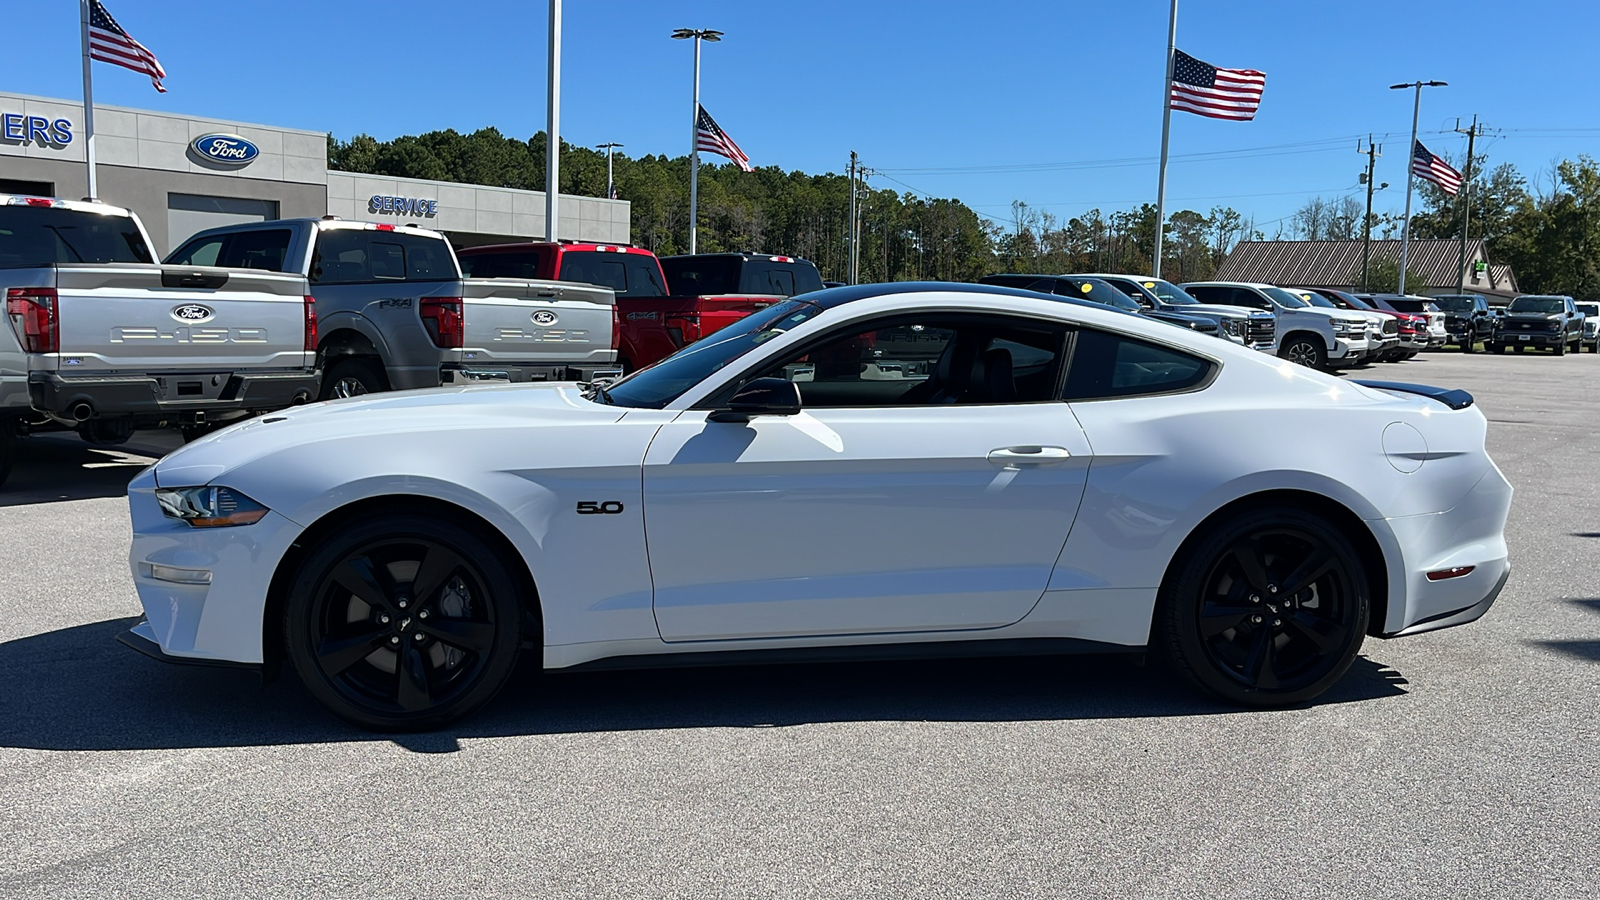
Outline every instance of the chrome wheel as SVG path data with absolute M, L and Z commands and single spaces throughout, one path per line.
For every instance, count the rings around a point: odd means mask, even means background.
M 337 398 L 348 398 L 367 394 L 368 390 L 358 377 L 347 376 L 334 382 L 331 389 L 331 396 Z

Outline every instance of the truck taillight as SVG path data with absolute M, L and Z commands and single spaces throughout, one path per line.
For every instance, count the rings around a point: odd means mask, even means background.
M 318 348 L 318 323 L 314 296 L 304 296 L 304 350 L 308 352 L 315 352 Z
M 461 298 L 449 297 L 433 297 L 420 299 L 420 315 L 433 343 L 440 348 L 460 348 L 464 346 L 464 323 Z
M 680 348 L 703 338 L 699 313 L 684 313 L 666 315 L 664 321 L 667 332 L 677 347 Z
M 611 349 L 616 350 L 620 349 L 622 332 L 621 331 L 622 325 L 619 311 L 615 305 L 612 306 L 612 326 Z
M 6 292 L 6 306 L 7 314 L 25 353 L 59 353 L 60 340 L 59 336 L 58 297 L 56 288 L 34 288 L 8 288 Z

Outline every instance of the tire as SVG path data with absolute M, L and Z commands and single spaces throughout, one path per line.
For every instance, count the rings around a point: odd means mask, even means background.
M 1339 529 L 1318 515 L 1286 506 L 1246 511 L 1205 534 L 1171 569 L 1158 598 L 1155 633 L 1171 665 L 1201 688 L 1226 701 L 1246 706 L 1267 707 L 1302 703 L 1319 696 L 1346 673 L 1362 644 L 1370 611 L 1367 574 L 1356 549 Z M 1290 579 L 1303 581 L 1297 589 Z
M 1560 356 L 1564 356 L 1568 350 L 1568 343 L 1564 340 L 1552 348 L 1555 355 Z
M 1464 354 L 1471 354 L 1475 352 L 1475 343 L 1470 337 L 1462 342 L 1461 349 Z
M 386 391 L 388 385 L 379 365 L 372 360 L 364 358 L 344 358 L 325 371 L 319 394 L 320 400 L 361 395 Z
M 1278 357 L 1314 369 L 1325 371 L 1327 367 L 1326 351 L 1317 337 L 1313 335 L 1294 334 L 1279 348 Z
M 10 474 L 15 460 L 17 444 L 19 440 L 16 423 L 10 419 L 0 417 L 0 486 L 3 486 Z
M 293 582 L 282 625 L 289 660 L 312 695 L 339 716 L 364 727 L 384 731 L 410 731 L 436 728 L 476 711 L 502 688 L 515 667 L 520 641 L 520 609 L 516 579 L 492 547 L 472 531 L 444 518 L 404 514 L 376 516 L 342 527 L 307 556 Z

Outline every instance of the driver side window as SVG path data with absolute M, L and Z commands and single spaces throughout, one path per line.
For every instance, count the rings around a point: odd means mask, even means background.
M 785 378 L 795 383 L 807 408 L 838 408 L 1048 402 L 1054 399 L 1066 329 L 1044 323 L 990 317 L 957 319 L 930 317 L 919 320 L 900 320 L 832 336 L 757 375 Z

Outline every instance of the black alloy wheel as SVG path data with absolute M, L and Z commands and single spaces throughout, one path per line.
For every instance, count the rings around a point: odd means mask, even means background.
M 345 398 L 380 392 L 387 390 L 387 384 L 379 367 L 369 360 L 361 358 L 346 358 L 328 367 L 324 373 L 318 399 Z
M 1296 364 L 1320 370 L 1326 367 L 1326 352 L 1319 341 L 1302 335 L 1296 335 L 1280 348 L 1280 357 Z
M 367 519 L 344 528 L 306 558 L 292 587 L 283 624 L 288 656 L 309 691 L 336 714 L 365 727 L 392 732 L 434 728 L 475 711 L 502 687 L 514 668 L 520 640 L 516 581 L 494 550 L 474 533 L 449 521 L 409 515 Z
M 1229 702 L 1252 706 L 1275 706 L 1302 703 L 1319 695 L 1346 673 L 1361 646 L 1369 617 L 1369 589 L 1360 556 L 1341 531 L 1319 516 L 1293 508 L 1268 508 L 1245 513 L 1212 532 L 1188 554 L 1163 587 L 1157 610 L 1157 634 L 1171 663 L 1199 686 Z

